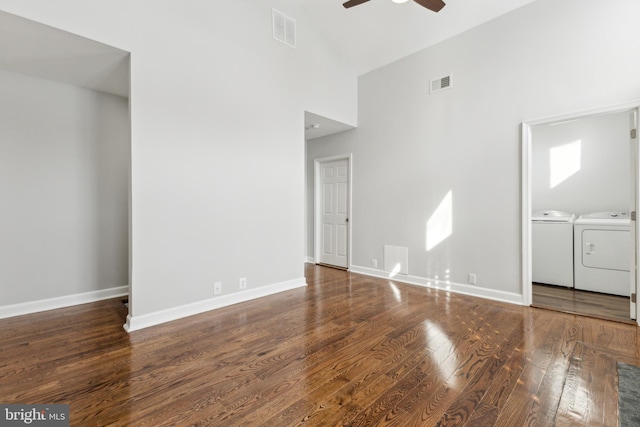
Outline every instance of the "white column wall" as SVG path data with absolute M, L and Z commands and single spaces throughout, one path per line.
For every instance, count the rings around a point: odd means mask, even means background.
M 304 223 L 304 110 L 310 111 L 348 123 L 356 124 L 356 75 L 326 45 L 311 20 L 289 2 L 260 0 L 186 1 L 145 1 L 21 0 L 0 0 L 0 9 L 68 31 L 131 52 L 132 172 L 132 288 L 130 314 L 133 319 L 212 299 L 214 281 L 223 281 L 223 295 L 238 293 L 238 278 L 247 277 L 248 291 L 282 283 L 303 285 Z M 272 5 L 297 20 L 298 44 L 295 50 L 271 39 L 271 9 Z

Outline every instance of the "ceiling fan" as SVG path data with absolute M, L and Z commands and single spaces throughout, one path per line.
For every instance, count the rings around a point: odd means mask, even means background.
M 418 4 L 434 12 L 439 12 L 445 5 L 444 1 L 440 0 L 413 0 Z M 348 8 L 359 5 L 370 0 L 349 0 L 342 5 L 346 8 Z M 393 1 L 398 2 L 403 2 L 408 0 L 401 1 L 395 0 Z

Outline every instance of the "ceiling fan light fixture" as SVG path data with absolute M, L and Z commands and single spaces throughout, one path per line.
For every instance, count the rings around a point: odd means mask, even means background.
M 444 0 L 412 0 L 422 6 L 434 12 L 439 12 L 445 5 Z M 349 0 L 342 4 L 344 8 L 350 8 L 367 2 L 370 0 Z M 397 3 L 403 3 L 409 0 L 391 0 Z

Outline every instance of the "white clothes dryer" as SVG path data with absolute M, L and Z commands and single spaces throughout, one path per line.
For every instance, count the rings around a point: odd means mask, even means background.
M 575 218 L 575 214 L 559 211 L 548 210 L 534 212 L 532 216 L 532 282 L 567 287 L 574 287 L 573 250 L 573 231 Z
M 625 212 L 599 212 L 590 214 L 581 215 L 575 222 L 574 229 L 574 250 L 575 288 L 578 289 L 625 296 L 630 296 L 631 239 L 629 214 Z

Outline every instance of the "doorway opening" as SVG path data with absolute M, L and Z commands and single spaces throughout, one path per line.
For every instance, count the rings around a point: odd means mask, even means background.
M 345 154 L 345 144 L 341 141 L 336 141 L 333 135 L 354 130 L 355 126 L 327 117 L 305 111 L 304 117 L 305 141 L 305 180 L 306 184 L 305 197 L 305 250 L 304 259 L 305 263 L 323 263 L 329 266 L 348 270 L 351 264 L 352 244 L 352 226 L 353 222 L 352 211 L 352 154 Z M 344 177 L 337 176 L 331 179 L 343 181 L 339 186 L 337 182 L 329 183 L 336 197 L 341 197 L 340 202 L 343 206 L 332 206 L 347 212 L 347 214 L 341 213 L 340 218 L 334 217 L 334 230 L 337 234 L 332 237 L 333 243 L 340 244 L 333 251 L 339 250 L 347 253 L 336 260 L 327 260 L 320 256 L 321 250 L 319 243 L 324 234 L 319 230 L 320 218 L 319 210 L 321 205 L 319 199 L 322 189 L 319 185 L 321 175 L 319 170 L 321 163 L 347 161 L 346 172 L 347 176 L 346 189 L 344 185 Z M 328 228 L 323 232 L 331 234 Z M 338 203 L 337 198 L 333 203 Z
M 0 102 L 1 117 L 0 144 L 3 154 L 0 164 L 0 184 L 7 208 L 0 229 L 5 254 L 0 272 L 0 282 L 17 284 L 0 305 L 0 318 L 53 309 L 110 298 L 126 298 L 131 296 L 130 172 L 131 166 L 130 52 L 8 13 L 0 11 L 0 27 L 12 36 L 2 41 L 0 52 L 0 84 L 3 96 Z
M 638 156 L 637 139 L 634 131 L 637 127 L 638 103 L 530 122 L 522 123 L 522 226 L 523 304 L 595 317 L 634 323 L 638 316 L 634 297 L 637 290 L 638 232 L 634 218 L 638 208 Z M 570 264 L 557 262 L 561 257 L 568 258 Z M 558 255 L 548 256 L 550 250 L 558 251 Z

